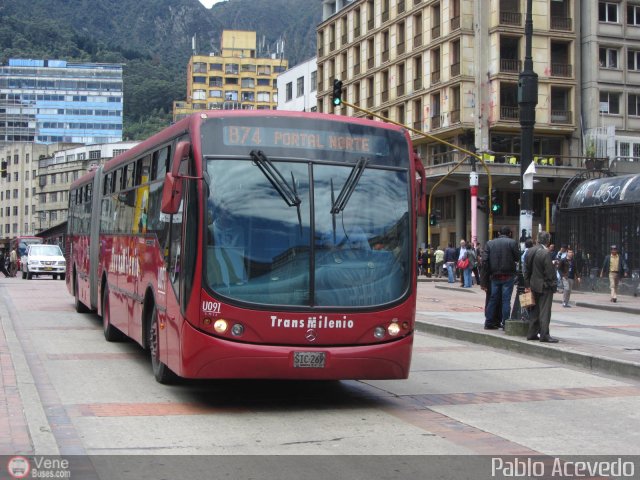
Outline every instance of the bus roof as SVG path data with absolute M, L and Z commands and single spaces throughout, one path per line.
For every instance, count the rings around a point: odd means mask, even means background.
M 269 110 L 209 110 L 192 114 L 159 132 L 132 148 L 108 161 L 103 167 L 103 171 L 107 172 L 115 169 L 120 165 L 153 150 L 159 145 L 167 142 L 191 130 L 193 138 L 198 138 L 201 123 L 209 118 L 258 117 L 268 118 L 278 117 L 315 119 L 319 120 L 358 124 L 378 128 L 407 133 L 405 129 L 399 126 L 384 122 L 338 115 L 310 112 L 279 111 Z M 90 182 L 95 175 L 96 169 L 84 175 L 71 184 L 72 189 Z

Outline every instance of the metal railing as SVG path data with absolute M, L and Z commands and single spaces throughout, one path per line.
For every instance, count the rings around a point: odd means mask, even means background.
M 556 63 L 551 63 L 551 76 L 560 77 L 566 77 L 564 78 L 572 77 L 573 73 L 572 65 L 568 64 Z
M 519 106 L 500 106 L 500 120 L 519 120 Z
M 518 73 L 522 70 L 521 65 L 522 67 L 522 62 L 517 59 L 512 59 L 500 58 L 500 73 Z
M 559 17 L 551 16 L 550 23 L 550 28 L 553 30 L 571 31 L 573 28 L 572 18 L 566 17 Z
M 518 12 L 500 11 L 500 25 L 522 26 L 522 13 Z

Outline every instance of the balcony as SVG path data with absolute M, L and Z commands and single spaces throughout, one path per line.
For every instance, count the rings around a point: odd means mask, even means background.
M 422 34 L 417 34 L 419 35 L 414 36 L 413 44 L 414 48 L 417 47 L 422 46 Z
M 331 41 L 329 45 L 329 49 L 330 51 L 334 51 L 335 49 L 335 41 Z
M 559 110 L 551 109 L 551 115 L 550 122 L 553 124 L 573 124 L 573 119 L 572 112 L 567 110 Z
M 370 30 L 374 29 L 375 23 L 374 24 L 374 19 L 372 18 L 373 19 L 369 19 L 367 23 L 368 30 Z
M 359 25 L 355 27 L 353 31 L 354 33 L 354 39 L 359 37 L 360 35 L 360 27 Z
M 572 69 L 572 65 L 559 63 L 551 63 L 551 76 L 558 77 L 571 78 L 573 74 Z
M 422 89 L 423 87 L 423 80 L 420 76 L 420 78 L 415 78 L 413 83 L 413 87 L 414 91 L 417 91 Z
M 356 63 L 358 64 L 354 64 L 353 69 L 354 75 L 356 75 L 360 74 L 360 63 Z
M 404 41 L 397 43 L 397 54 L 400 55 L 404 54 L 405 50 L 405 43 Z
M 372 107 L 374 102 L 374 98 L 373 96 L 369 96 L 366 103 L 368 108 Z
M 397 85 L 396 92 L 396 96 L 399 97 L 403 96 L 405 93 L 405 89 L 404 82 L 403 84 Z
M 500 25 L 518 26 L 518 27 L 522 25 L 522 13 L 518 12 L 500 11 Z
M 388 90 L 386 90 L 381 92 L 381 99 L 382 103 L 387 102 L 389 98 L 389 94 Z
M 449 112 L 450 114 L 451 123 L 453 124 L 460 123 L 461 119 L 461 113 L 459 109 L 455 110 L 452 110 Z
M 572 18 L 564 17 L 559 17 L 551 16 L 550 27 L 551 30 L 572 31 L 573 27 L 572 22 Z
M 441 79 L 441 72 L 439 71 L 433 71 L 435 72 L 431 72 L 431 85 L 434 85 L 440 83 Z
M 441 33 L 441 26 L 439 25 L 435 25 L 431 30 L 431 35 L 432 39 L 436 39 L 440 37 Z
M 441 118 L 439 113 L 437 114 L 432 115 L 431 120 L 431 129 L 435 129 L 440 128 L 441 124 Z
M 347 76 L 347 72 L 348 71 L 344 70 L 341 72 L 341 76 L 340 78 L 344 79 L 348 78 Z
M 451 31 L 454 31 L 460 28 L 460 17 L 458 16 L 453 18 L 450 21 L 450 25 Z
M 460 75 L 460 63 L 458 62 L 456 63 L 451 64 L 450 69 L 450 75 L 452 78 Z
M 388 21 L 389 19 L 389 11 L 383 11 L 381 17 L 382 17 L 382 21 L 383 23 Z
M 405 10 L 405 0 L 399 0 L 397 4 L 397 11 L 399 14 L 404 12 Z
M 367 65 L 369 69 L 374 68 L 375 62 L 375 61 L 374 57 L 370 57 L 372 58 L 368 58 L 367 63 Z
M 348 37 L 346 33 L 341 36 L 341 44 L 344 45 L 348 43 Z
M 423 123 L 421 119 L 420 119 L 413 122 L 413 127 L 416 131 L 417 130 L 421 131 L 423 127 Z
M 520 60 L 516 59 L 500 59 L 500 73 L 520 73 L 522 64 Z
M 386 50 L 382 52 L 381 58 L 383 63 L 388 61 L 389 59 L 389 50 Z
M 324 54 L 324 50 L 322 46 L 321 45 L 318 49 L 318 57 L 322 57 Z
M 500 106 L 500 120 L 516 121 L 519 120 L 519 106 Z

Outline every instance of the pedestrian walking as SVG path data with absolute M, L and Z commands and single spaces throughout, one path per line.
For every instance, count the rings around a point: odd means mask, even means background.
M 608 275 L 609 277 L 611 294 L 610 302 L 617 303 L 617 292 L 620 279 L 627 276 L 627 267 L 623 258 L 618 253 L 617 245 L 611 245 L 610 250 L 610 255 L 606 255 L 600 275 L 602 277 Z
M 524 274 L 525 292 L 532 291 L 535 303 L 529 314 L 529 328 L 527 340 L 536 340 L 547 343 L 557 343 L 559 340 L 550 336 L 550 324 L 553 295 L 557 288 L 556 270 L 553 264 L 548 246 L 550 241 L 550 233 L 541 230 L 538 234 L 538 244 L 529 249 L 526 256 L 526 266 Z
M 5 255 L 4 251 L 0 251 L 0 272 L 4 274 L 5 277 L 9 277 L 11 276 L 9 272 L 7 270 L 5 264 Z
M 444 261 L 444 251 L 438 246 L 434 253 L 435 261 L 435 271 L 437 279 L 442 277 L 442 273 Z
M 457 260 L 456 251 L 451 243 L 449 243 L 444 255 L 444 261 L 446 265 L 447 269 L 448 277 L 448 283 L 455 283 L 455 272 L 456 264 Z
M 496 329 L 503 325 L 510 316 L 511 307 L 510 303 L 516 276 L 517 263 L 520 257 L 518 246 L 515 240 L 511 238 L 511 229 L 505 226 L 501 228 L 499 237 L 486 243 L 482 258 L 482 262 L 490 281 L 490 299 L 485 314 L 485 329 Z M 496 308 L 501 308 L 502 315 L 502 325 L 493 322 Z
M 565 256 L 559 262 L 558 269 L 563 285 L 563 307 L 570 308 L 569 302 L 571 293 L 574 286 L 574 282 L 579 281 L 580 278 L 574 257 L 574 253 L 572 249 L 568 249 Z
M 15 276 L 17 271 L 17 253 L 15 248 L 13 248 L 10 253 L 9 258 L 10 259 L 9 270 L 10 276 Z
M 471 247 L 466 244 L 466 240 L 463 238 L 460 242 L 460 246 L 457 252 L 457 266 L 460 273 L 461 287 L 467 288 L 471 288 L 472 284 L 471 276 L 473 267 L 473 262 L 475 262 L 475 256 Z

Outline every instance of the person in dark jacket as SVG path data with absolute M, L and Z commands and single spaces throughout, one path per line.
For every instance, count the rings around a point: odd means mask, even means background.
M 455 271 L 456 267 L 455 265 L 457 260 L 456 251 L 451 243 L 449 243 L 447 249 L 445 250 L 444 261 L 447 269 L 448 275 L 448 283 L 455 283 Z
M 500 303 L 502 310 L 502 323 L 510 317 L 510 303 L 516 276 L 516 269 L 520 256 L 517 242 L 511 238 L 511 229 L 505 226 L 501 228 L 499 237 L 486 243 L 482 258 L 482 262 L 490 280 L 491 296 L 485 313 L 485 329 L 496 329 L 501 326 L 494 323 L 495 310 Z M 501 302 L 497 301 L 501 295 Z
M 553 295 L 557 288 L 556 269 L 551 258 L 551 253 L 548 247 L 550 239 L 550 233 L 541 230 L 538 235 L 538 244 L 529 249 L 525 258 L 526 266 L 524 273 L 525 291 L 533 293 L 535 304 L 530 312 L 530 320 L 527 340 L 539 340 L 540 342 L 557 343 L 558 340 L 550 336 L 549 328 Z
M 11 276 L 7 270 L 5 264 L 5 255 L 4 251 L 0 251 L 0 272 L 4 274 L 5 277 L 9 277 Z

